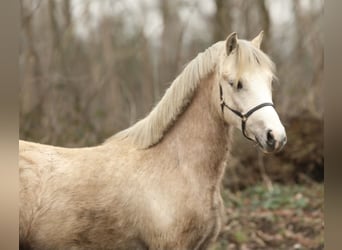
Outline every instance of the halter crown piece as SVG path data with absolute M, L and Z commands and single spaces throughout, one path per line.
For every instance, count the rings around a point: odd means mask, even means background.
M 246 131 L 246 123 L 249 117 L 256 111 L 262 108 L 268 106 L 272 106 L 274 109 L 274 107 L 273 103 L 263 103 L 258 105 L 254 107 L 244 114 L 236 110 L 229 107 L 225 102 L 223 98 L 223 92 L 221 84 L 219 84 L 220 98 L 220 103 L 222 114 L 224 114 L 224 107 L 228 108 L 228 109 L 241 118 L 241 127 L 243 135 L 248 139 L 252 141 L 254 141 L 253 139 L 247 136 Z

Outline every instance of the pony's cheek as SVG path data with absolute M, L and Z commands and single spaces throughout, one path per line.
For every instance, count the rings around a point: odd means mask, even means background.
M 238 116 L 234 115 L 233 113 L 226 109 L 225 111 L 224 109 L 223 118 L 225 123 L 230 125 L 231 126 L 232 126 L 237 129 L 241 130 L 241 121 Z

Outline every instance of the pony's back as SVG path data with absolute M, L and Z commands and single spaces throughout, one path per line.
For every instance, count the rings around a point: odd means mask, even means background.
M 124 146 L 116 147 L 114 141 L 111 145 L 111 150 L 105 146 L 71 149 L 23 141 L 19 141 L 20 204 L 20 243 L 22 247 L 29 245 L 34 249 L 85 249 L 111 249 L 115 244 L 119 250 L 121 244 L 130 249 L 144 249 L 142 241 L 138 237 L 137 229 L 130 226 L 136 222 L 133 217 L 135 213 L 135 205 L 126 201 L 131 199 L 130 194 L 135 195 L 138 191 L 133 184 L 136 180 L 129 178 L 133 174 L 128 174 L 131 168 L 125 168 Z M 117 157 L 117 162 L 110 161 L 110 157 Z M 121 155 L 120 159 L 116 154 Z

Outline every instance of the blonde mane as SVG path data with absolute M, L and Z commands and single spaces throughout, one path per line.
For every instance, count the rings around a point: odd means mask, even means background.
M 124 139 L 128 138 L 139 148 L 144 149 L 152 146 L 158 143 L 163 137 L 166 132 L 173 124 L 177 118 L 184 110 L 191 101 L 197 87 L 201 81 L 203 79 L 216 69 L 216 65 L 221 62 L 222 56 L 226 55 L 225 45 L 225 41 L 221 41 L 214 44 L 203 52 L 198 54 L 185 68 L 182 72 L 172 83 L 160 101 L 147 116 L 130 127 L 114 135 L 105 142 L 109 142 L 115 139 Z M 269 69 L 273 72 L 274 66 L 273 62 L 261 50 L 257 49 L 245 40 L 239 40 L 239 46 L 237 58 L 238 67 L 247 70 L 248 65 L 251 65 Z

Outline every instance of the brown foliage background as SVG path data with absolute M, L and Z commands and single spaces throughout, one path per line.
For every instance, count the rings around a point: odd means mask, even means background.
M 21 0 L 21 28 L 19 64 L 21 76 L 20 91 L 20 139 L 68 147 L 92 146 L 100 143 L 113 134 L 129 126 L 146 115 L 162 96 L 171 81 L 179 74 L 186 63 L 200 52 L 215 42 L 224 39 L 231 31 L 237 31 L 240 38 L 251 39 L 263 29 L 265 33 L 263 48 L 277 64 L 279 82 L 274 83 L 274 102 L 288 132 L 288 143 L 283 152 L 276 155 L 264 155 L 255 147 L 241 137 L 240 132 L 236 133 L 232 160 L 226 174 L 224 186 L 238 189 L 262 180 L 271 185 L 272 181 L 287 182 L 306 182 L 313 180 L 323 181 L 323 101 L 322 97 L 323 73 L 323 36 L 322 32 L 323 0 L 302 1 L 290 0 L 283 1 L 223 0 L 200 1 L 178 0 L 153 1 L 67 0 Z

